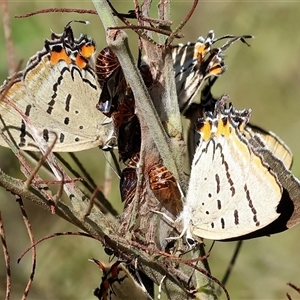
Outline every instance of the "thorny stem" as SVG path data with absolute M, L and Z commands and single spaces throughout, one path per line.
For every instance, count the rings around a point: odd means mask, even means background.
M 157 114 L 149 94 L 130 51 L 128 44 L 127 34 L 119 29 L 107 29 L 117 26 L 116 21 L 113 16 L 112 12 L 106 0 L 93 0 L 93 2 L 105 29 L 107 32 L 107 41 L 109 46 L 113 49 L 116 54 L 124 72 L 125 77 L 131 88 L 134 94 L 137 108 L 140 113 L 139 117 L 142 118 L 141 123 L 145 123 L 148 127 L 153 139 L 154 140 L 166 167 L 178 178 L 178 174 L 169 145 L 168 145 L 166 133 Z M 197 277 L 198 285 L 197 283 L 198 292 L 196 297 L 200 296 L 201 299 L 208 300 L 216 299 L 215 291 L 212 282 L 205 276 Z M 171 294 L 176 293 L 176 288 L 172 290 Z M 200 267 L 204 267 L 201 263 Z
M 178 174 L 169 145 L 167 141 L 167 136 L 150 97 L 133 57 L 129 49 L 127 36 L 125 32 L 118 30 L 108 30 L 107 40 L 108 44 L 114 51 L 118 58 L 124 72 L 125 77 L 133 92 L 135 99 L 137 108 L 141 113 L 139 117 L 148 121 L 144 122 L 141 119 L 141 123 L 146 123 L 156 145 L 167 168 L 173 173 L 176 178 L 178 178 Z M 105 0 L 92 0 L 106 30 L 117 25 L 111 11 L 109 6 Z

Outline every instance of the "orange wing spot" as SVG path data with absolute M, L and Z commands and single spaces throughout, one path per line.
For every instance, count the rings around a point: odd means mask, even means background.
M 78 55 L 76 57 L 76 65 L 80 68 L 82 69 L 86 67 L 87 64 L 86 61 L 82 56 Z
M 229 137 L 231 133 L 230 126 L 228 118 L 225 123 L 223 119 L 219 120 L 217 128 L 215 135 L 218 136 L 223 135 L 221 136 Z
M 200 64 L 201 63 L 204 57 L 208 52 L 211 49 L 204 44 L 202 44 L 198 46 L 195 46 L 195 53 L 194 58 L 197 58 L 197 60 Z
M 211 135 L 211 125 L 210 123 L 206 121 L 203 126 L 199 129 L 199 133 L 200 133 L 203 139 L 203 140 L 208 141 L 206 140 L 210 139 Z
M 67 55 L 65 50 L 63 49 L 59 52 L 52 51 L 51 53 L 50 60 L 50 61 L 52 65 L 56 65 L 59 61 L 63 60 L 64 61 L 68 64 L 72 63 L 71 62 L 71 58 Z
M 215 64 L 210 68 L 209 73 L 211 75 L 217 76 L 222 74 L 224 71 L 224 67 L 223 67 L 218 63 L 216 64 Z
M 92 45 L 83 45 L 80 50 L 80 54 L 84 57 L 86 58 L 90 58 L 95 52 L 95 46 L 91 44 Z

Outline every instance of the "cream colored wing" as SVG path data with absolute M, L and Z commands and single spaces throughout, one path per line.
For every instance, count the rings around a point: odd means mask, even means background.
M 62 61 L 52 67 L 47 57 L 44 57 L 37 66 L 27 72 L 23 79 L 20 75 L 18 79 L 6 93 L 5 98 L 13 103 L 27 115 L 35 127 L 43 133 L 45 138 L 50 145 L 56 137 L 50 132 L 55 132 L 58 138 L 53 151 L 66 152 L 79 151 L 99 146 L 103 147 L 107 141 L 112 130 L 112 125 L 111 121 L 95 108 L 95 104 L 99 98 L 101 90 L 96 81 L 95 74 L 88 70 L 81 70 L 74 66 Z M 2 100 L 0 104 L 1 126 L 3 131 L 6 135 L 14 140 L 16 145 L 23 150 L 38 150 L 36 145 L 30 134 L 26 129 L 26 125 L 18 112 L 11 106 Z M 8 147 L 7 143 L 2 139 L 0 139 L 0 145 Z M 4 85 L 1 90 L 5 89 Z
M 219 100 L 213 113 L 207 111 L 199 123 L 199 132 L 201 137 L 193 160 L 189 185 L 183 212 L 180 216 L 183 220 L 184 230 L 195 236 L 210 239 L 220 240 L 229 239 L 245 235 L 263 228 L 278 218 L 277 207 L 281 200 L 283 191 L 275 170 L 272 170 L 261 154 L 250 145 L 248 137 L 242 132 L 250 117 L 250 110 L 237 111 L 232 107 L 226 109 L 224 100 Z
M 272 132 L 270 131 L 266 131 L 259 127 L 251 124 L 247 124 L 249 125 L 246 127 L 248 131 L 251 130 L 255 135 L 259 135 L 261 139 L 265 142 L 266 147 L 271 151 L 273 155 L 282 161 L 287 169 L 290 169 L 292 165 L 293 161 L 293 155 L 289 147 L 276 135 Z
M 0 88 L 1 95 L 0 110 L 0 126 L 3 132 L 15 145 L 24 150 L 39 150 L 20 114 L 12 107 L 11 102 L 27 116 L 35 128 L 42 133 L 44 138 L 51 145 L 55 138 L 54 132 L 57 136 L 57 140 L 53 151 L 69 152 L 78 151 L 99 146 L 102 147 L 108 143 L 113 132 L 113 128 L 111 120 L 98 111 L 95 106 L 99 99 L 101 90 L 94 72 L 89 63 L 92 59 L 94 51 L 94 44 L 89 38 L 82 36 L 78 39 L 74 39 L 69 25 L 62 35 L 53 35 L 54 40 L 46 40 L 44 49 L 40 51 L 30 59 L 24 71 L 18 73 L 11 82 L 7 80 Z M 7 143 L 1 138 L 0 145 L 8 147 Z M 88 57 L 83 57 L 81 52 L 88 53 Z
M 204 238 L 218 240 L 228 239 L 244 235 L 264 227 L 276 219 L 279 215 L 276 210 L 281 198 L 281 187 L 278 183 L 275 175 L 269 172 L 268 167 L 263 165 L 261 158 L 249 150 L 248 146 L 235 137 L 232 141 L 223 137 L 215 141 L 211 140 L 206 144 L 200 145 L 195 156 L 185 205 L 189 206 L 191 211 L 190 222 L 190 230 L 193 235 Z

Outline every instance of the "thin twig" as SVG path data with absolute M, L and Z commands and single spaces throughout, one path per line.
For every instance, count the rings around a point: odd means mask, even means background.
M 10 299 L 11 289 L 11 272 L 10 261 L 10 257 L 6 241 L 6 239 L 3 221 L 1 211 L 0 212 L 0 233 L 4 258 L 6 270 L 6 289 L 5 300 L 9 300 Z
M 27 178 L 24 184 L 25 188 L 29 189 L 30 186 L 35 176 L 42 166 L 46 161 L 48 156 L 52 151 L 58 138 L 56 133 L 54 131 L 53 133 L 55 137 L 53 141 L 49 147 L 46 152 L 40 159 L 37 163 L 37 164 L 31 173 Z
M 138 30 L 147 30 L 151 31 L 167 36 L 173 36 L 177 38 L 181 38 L 185 36 L 183 34 L 179 32 L 174 35 L 173 34 L 171 31 L 166 30 L 159 28 L 147 26 L 140 25 L 136 25 L 130 24 L 130 26 L 126 25 L 127 26 L 115 26 L 117 27 L 107 28 L 110 29 L 130 29 L 135 31 Z
M 25 18 L 36 15 L 40 14 L 49 13 L 57 13 L 66 12 L 84 14 L 92 14 L 97 15 L 97 13 L 95 10 L 79 9 L 61 8 L 50 8 L 48 9 L 44 9 L 29 13 L 21 15 L 15 16 L 15 18 Z
M 75 236 L 81 236 L 85 237 L 92 238 L 101 242 L 103 242 L 104 241 L 97 236 L 96 236 L 83 232 L 72 232 L 68 231 L 66 232 L 62 232 L 54 233 L 50 235 L 44 237 L 36 241 L 21 254 L 17 261 L 18 264 L 26 254 L 27 253 L 33 248 L 34 248 L 40 243 L 44 241 L 55 237 L 62 236 L 66 236 L 70 235 Z
M 28 216 L 21 197 L 20 196 L 16 196 L 17 201 L 20 207 L 22 214 L 24 223 L 26 227 L 32 248 L 32 262 L 30 275 L 22 297 L 21 299 L 24 300 L 26 299 L 29 293 L 34 277 L 36 266 L 37 261 L 36 260 L 36 249 L 34 245 L 34 236 Z
M 295 285 L 292 283 L 288 283 L 287 285 L 291 287 L 295 290 L 300 294 L 300 288 Z
M 179 25 L 178 25 L 170 36 L 167 40 L 166 45 L 170 46 L 176 36 L 177 38 L 177 36 L 179 32 L 185 25 L 189 20 L 193 14 L 198 4 L 198 0 L 194 0 L 193 3 L 193 4 L 190 10 L 186 16 L 183 21 L 181 21 Z
M 225 286 L 229 278 L 236 261 L 241 249 L 243 241 L 241 240 L 237 242 L 233 255 L 225 273 L 223 278 L 221 282 Z M 217 293 L 220 294 L 221 292 L 220 288 L 218 288 Z
M 3 11 L 2 17 L 3 27 L 7 52 L 8 62 L 8 71 L 11 76 L 14 72 L 16 68 L 15 62 L 14 49 L 12 40 L 11 35 L 11 30 L 10 19 L 8 9 L 7 0 L 3 0 L 1 1 L 2 9 L 2 13 Z

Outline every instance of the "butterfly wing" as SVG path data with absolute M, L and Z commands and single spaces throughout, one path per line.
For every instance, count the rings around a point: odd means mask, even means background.
M 202 137 L 196 151 L 193 161 L 190 181 L 183 216 L 185 229 L 189 227 L 192 234 L 203 238 L 219 240 L 228 239 L 244 235 L 264 227 L 279 217 L 277 207 L 282 197 L 282 189 L 275 174 L 263 160 L 261 155 L 254 150 L 248 143 L 247 139 L 241 134 L 236 124 L 227 116 L 217 114 L 216 119 L 211 120 L 202 127 Z
M 100 300 L 121 300 L 133 299 L 148 300 L 152 300 L 152 298 L 147 292 L 144 286 L 138 283 L 126 267 L 124 263 L 118 261 L 114 263 L 110 266 L 106 267 L 100 262 L 94 259 L 93 261 L 104 269 L 103 270 L 104 276 L 102 277 L 102 281 L 99 288 L 94 291 L 94 295 Z
M 290 169 L 292 165 L 293 161 L 293 155 L 291 151 L 287 145 L 276 135 L 272 132 L 270 131 L 266 131 L 263 129 L 257 126 L 250 124 L 248 124 L 246 128 L 246 129 L 250 134 L 253 138 L 254 135 L 259 137 L 265 145 L 272 153 L 275 157 L 282 161 L 286 169 Z
M 215 38 L 214 31 L 210 30 L 208 33 L 206 38 L 200 36 L 195 43 L 180 44 L 173 47 L 172 52 L 173 65 L 175 76 L 175 80 L 179 107 L 181 112 L 185 111 L 189 108 L 204 82 L 207 78 L 211 78 L 223 74 L 226 69 L 224 61 L 224 52 L 234 43 L 239 40 L 248 45 L 248 43 L 244 40 L 253 37 L 248 35 L 238 36 L 226 35 L 219 38 Z M 228 40 L 220 47 L 216 48 L 212 48 L 213 44 L 224 39 Z
M 82 65 L 78 63 L 78 52 L 77 59 L 72 51 L 67 55 L 67 51 L 61 45 L 61 40 L 57 41 L 57 48 L 55 42 L 46 40 L 53 48 L 46 47 L 31 58 L 25 70 L 19 73 L 14 77 L 13 82 L 6 81 L 0 88 L 2 99 L 0 104 L 1 126 L 3 131 L 20 149 L 33 151 L 38 149 L 19 112 L 14 109 L 10 103 L 12 103 L 26 115 L 38 131 L 42 133 L 46 141 L 51 145 L 57 135 L 57 140 L 54 147 L 54 151 L 67 152 L 80 151 L 98 146 L 102 147 L 109 141 L 112 128 L 111 120 L 100 113 L 95 107 L 99 99 L 101 90 L 94 71 L 88 64 Z M 0 146 L 9 146 L 4 140 L 0 139 Z M 56 48 L 61 49 L 55 53 Z M 55 63 L 53 57 L 57 58 Z

